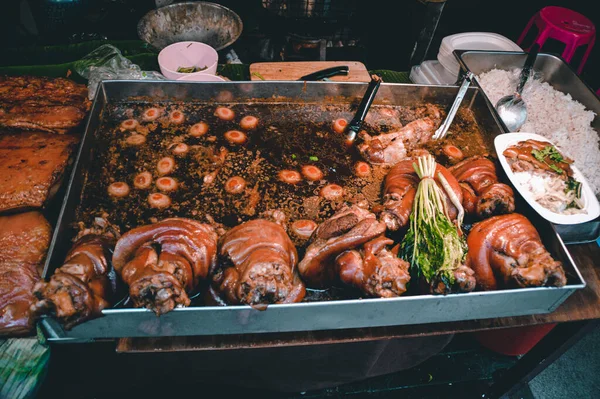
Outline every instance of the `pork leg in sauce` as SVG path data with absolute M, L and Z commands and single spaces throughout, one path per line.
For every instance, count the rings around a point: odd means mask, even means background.
M 384 182 L 383 205 L 384 209 L 380 217 L 390 231 L 397 231 L 407 226 L 409 221 L 418 184 L 420 180 L 413 167 L 413 160 L 405 160 L 395 165 L 388 173 Z M 441 173 L 446 179 L 457 197 L 459 201 L 463 201 L 463 195 L 459 183 L 449 170 L 437 163 L 436 172 L 436 183 L 440 184 L 437 178 L 437 173 Z M 448 206 L 449 214 L 451 220 L 455 220 L 458 214 L 456 207 L 453 205 L 449 198 L 446 198 Z
M 566 277 L 561 263 L 553 259 L 542 243 L 537 231 L 528 219 L 522 215 L 513 213 L 507 215 L 495 216 L 475 224 L 467 239 L 469 250 L 467 256 L 467 263 L 475 272 L 478 288 L 485 290 L 493 290 L 505 286 L 531 287 L 542 286 L 564 286 L 566 282 Z
M 113 300 L 116 289 L 116 276 L 111 265 L 112 250 L 114 247 L 115 241 L 113 237 L 93 234 L 88 234 L 78 239 L 67 255 L 64 263 L 52 276 L 48 282 L 42 281 L 37 283 L 34 289 L 34 294 L 39 300 L 33 305 L 32 310 L 37 313 L 44 313 L 51 310 L 64 326 L 68 329 L 87 320 L 100 316 L 102 310 L 110 306 Z
M 345 205 L 337 211 L 335 215 L 321 224 L 315 231 L 311 239 L 312 241 L 306 250 L 305 256 L 299 265 L 299 272 L 306 283 L 314 287 L 325 287 L 329 286 L 340 278 L 335 259 L 339 255 L 347 251 L 353 250 L 385 233 L 385 225 L 377 221 L 374 214 L 358 205 L 349 206 Z M 364 257 L 358 253 L 353 253 L 356 259 Z M 355 281 L 363 281 L 358 276 Z M 376 253 L 382 251 L 371 251 Z
M 42 214 L 38 212 L 28 212 L 9 216 L 0 217 L 0 336 L 7 335 L 23 335 L 31 332 L 34 326 L 34 315 L 30 309 L 34 299 L 32 292 L 34 286 L 40 278 L 39 269 L 44 258 L 50 241 L 51 227 Z
M 459 265 L 453 272 L 454 280 L 454 284 L 449 284 L 436 276 L 429 285 L 429 292 L 433 294 L 438 294 L 445 295 L 458 292 L 472 292 L 476 287 L 477 283 L 474 271 L 468 265 Z
M 424 144 L 430 140 L 441 121 L 441 114 L 438 108 L 433 105 L 428 105 L 417 111 L 422 117 L 411 122 L 396 131 L 375 136 L 370 136 L 365 131 L 361 132 L 361 137 L 363 142 L 358 145 L 358 149 L 363 157 L 372 164 L 393 165 L 401 161 L 410 155 L 411 151 Z
M 166 313 L 178 306 L 187 306 L 191 303 L 188 294 L 196 289 L 200 281 L 206 279 L 210 271 L 216 266 L 217 252 L 217 235 L 213 227 L 193 220 L 182 218 L 168 218 L 156 223 L 136 228 L 123 235 L 117 242 L 113 257 L 114 268 L 129 287 L 129 293 L 135 307 L 145 307 L 152 310 L 158 315 Z
M 299 302 L 304 298 L 305 288 L 295 271 L 298 258 L 296 249 L 286 232 L 279 224 L 263 219 L 255 219 L 239 225 L 228 231 L 220 240 L 220 253 L 225 267 L 217 271 L 213 277 L 209 293 L 213 301 L 220 304 L 244 304 L 253 305 L 279 303 L 290 303 Z
M 366 294 L 373 297 L 395 297 L 403 294 L 407 290 L 407 285 L 410 280 L 409 263 L 403 260 L 386 247 L 394 242 L 382 235 L 364 244 L 361 249 L 342 252 L 335 260 L 335 266 L 340 279 L 344 283 L 357 288 Z
M 492 161 L 482 156 L 475 156 L 464 160 L 448 169 L 454 175 L 459 182 L 461 186 L 463 194 L 463 206 L 467 214 L 473 215 L 481 219 L 488 218 L 495 215 L 512 213 L 515 208 L 513 190 L 507 185 L 499 182 L 496 171 L 496 167 Z

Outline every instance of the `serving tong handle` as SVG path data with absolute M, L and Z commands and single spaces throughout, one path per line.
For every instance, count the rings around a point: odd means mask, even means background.
M 460 106 L 474 75 L 472 72 L 468 72 L 465 77 L 460 87 L 457 95 L 448 113 L 446 118 L 439 128 L 437 129 L 432 138 L 435 140 L 441 139 L 445 137 L 450 126 Z
M 346 138 L 347 143 L 349 144 L 353 143 L 373 102 L 382 81 L 381 77 L 375 74 L 371 76 L 371 80 L 363 97 L 355 115 L 347 127 Z
M 349 72 L 349 67 L 344 65 L 340 66 L 337 66 L 317 71 L 313 73 L 303 76 L 297 80 L 301 81 L 317 81 L 326 78 L 338 75 L 347 75 Z

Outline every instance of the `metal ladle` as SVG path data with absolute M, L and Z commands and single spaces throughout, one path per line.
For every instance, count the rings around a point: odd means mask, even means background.
M 527 120 L 527 107 L 521 96 L 524 87 L 530 75 L 531 69 L 536 60 L 539 49 L 539 45 L 535 44 L 530 50 L 520 75 L 519 82 L 515 93 L 501 98 L 496 105 L 497 112 L 510 132 L 517 132 Z

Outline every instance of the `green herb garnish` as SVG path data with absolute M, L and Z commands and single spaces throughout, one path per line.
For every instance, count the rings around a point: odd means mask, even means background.
M 540 150 L 532 150 L 532 154 L 538 161 L 543 163 L 547 165 L 551 169 L 557 173 L 560 174 L 564 173 L 564 170 L 557 166 L 553 164 L 548 163 L 545 158 L 548 158 L 552 161 L 557 162 L 564 162 L 565 160 L 563 157 L 554 146 L 547 146 Z
M 435 279 L 439 279 L 449 287 L 455 283 L 454 270 L 463 264 L 467 250 L 466 242 L 460 234 L 460 228 L 454 225 L 448 215 L 447 203 L 443 195 L 445 191 L 459 211 L 459 215 L 457 219 L 458 226 L 462 224 L 464 212 L 462 205 L 443 176 L 438 172 L 438 178 L 445 189 L 440 188 L 434 180 L 436 162 L 431 155 L 417 158 L 417 163 L 413 163 L 413 167 L 421 180 L 417 188 L 412 210 L 409 221 L 409 228 L 402 242 L 399 255 L 411 264 L 411 268 L 420 276 L 423 276 L 429 284 Z
M 319 160 L 317 156 L 311 156 L 310 155 L 309 160 L 313 161 L 317 161 Z
M 564 158 L 563 157 L 554 146 L 547 146 L 540 150 L 533 150 L 532 153 L 537 160 L 541 162 L 545 162 L 545 158 L 548 157 L 552 160 L 556 162 L 563 162 Z
M 291 157 L 292 159 L 296 159 L 296 155 L 294 154 L 292 154 Z
M 552 170 L 559 174 L 562 174 L 564 171 L 560 168 L 557 166 L 553 164 L 547 164 Z

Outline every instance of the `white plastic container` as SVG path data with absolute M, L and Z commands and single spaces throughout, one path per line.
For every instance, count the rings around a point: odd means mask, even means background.
M 426 60 L 421 65 L 415 66 L 411 69 L 410 78 L 412 82 L 417 84 L 438 85 L 451 85 L 456 83 L 457 75 L 452 75 L 445 70 L 437 60 Z
M 437 58 L 441 65 L 451 74 L 458 74 L 460 69 L 459 65 L 452 53 L 455 50 L 479 50 L 502 51 L 523 51 L 518 45 L 509 39 L 499 34 L 488 32 L 467 32 L 448 36 L 443 39 L 441 43 Z
M 410 76 L 409 76 L 411 81 L 416 84 L 421 84 L 428 85 L 432 84 L 423 74 L 421 70 L 421 66 L 417 65 L 412 67 L 411 70 Z
M 423 73 L 427 77 L 429 77 L 438 84 L 443 85 L 451 85 L 456 83 L 458 77 L 458 73 L 454 74 L 450 73 L 443 67 L 439 61 L 435 60 L 424 61 L 421 65 L 421 69 Z

